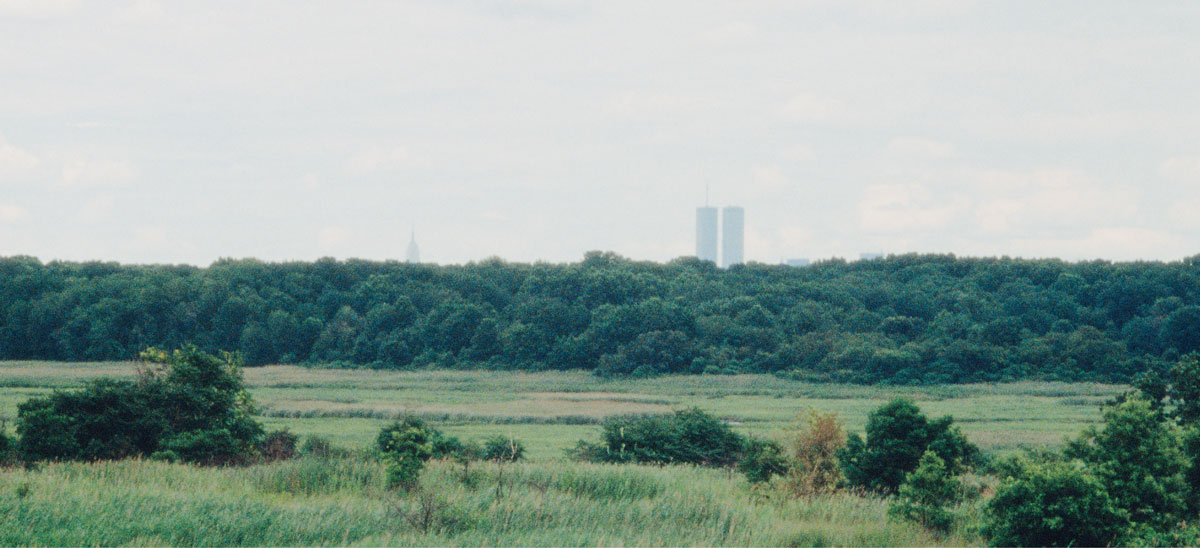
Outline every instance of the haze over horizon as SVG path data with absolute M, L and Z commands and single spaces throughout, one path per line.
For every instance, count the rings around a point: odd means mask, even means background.
M 695 210 L 711 185 L 711 204 L 746 207 L 745 260 L 773 264 L 790 257 L 857 257 L 860 252 L 919 252 L 1122 260 L 1173 260 L 1200 253 L 1200 32 L 1200 3 L 947 1 L 655 2 L 492 1 L 376 3 L 214 2 L 201 4 L 145 1 L 0 0 L 0 256 L 206 265 L 221 257 L 403 259 L 413 224 L 424 261 L 456 264 L 496 256 L 512 261 L 577 262 L 588 250 L 610 250 L 633 259 L 662 261 L 694 253 Z

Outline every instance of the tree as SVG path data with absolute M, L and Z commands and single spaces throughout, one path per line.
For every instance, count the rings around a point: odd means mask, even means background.
M 1167 345 L 1175 348 L 1182 355 L 1200 350 L 1200 306 L 1184 306 L 1170 313 L 1167 317 L 1163 327 L 1163 339 Z
M 1175 407 L 1173 415 L 1184 426 L 1200 423 L 1200 353 L 1193 353 L 1183 357 L 1177 365 L 1170 370 L 1171 385 L 1168 390 L 1168 394 Z
M 963 485 L 954 475 L 950 474 L 943 460 L 933 451 L 926 451 L 920 459 L 917 469 L 906 475 L 905 482 L 899 487 L 896 500 L 889 509 L 889 515 L 915 522 L 927 528 L 943 533 L 948 532 L 953 525 L 954 515 L 945 508 L 958 501 L 963 491 Z
M 903 482 L 906 474 L 916 469 L 922 455 L 929 449 L 940 457 L 949 471 L 956 475 L 971 463 L 978 451 L 953 424 L 953 419 L 949 416 L 930 422 L 910 400 L 897 398 L 869 413 L 865 441 L 856 434 L 852 434 L 838 456 L 847 480 L 852 485 L 883 493 L 894 493 Z
M 983 532 L 992 546 L 1112 546 L 1128 527 L 1128 516 L 1116 503 L 1100 480 L 1087 471 L 1078 461 L 1043 465 L 1023 465 L 1017 475 L 1005 478 L 994 496 L 985 507 L 986 523 Z
M 433 434 L 419 418 L 408 416 L 383 428 L 377 436 L 377 446 L 381 452 L 386 468 L 389 487 L 409 490 L 416 486 L 426 461 L 433 456 Z
M 1068 446 L 1065 455 L 1089 463 L 1117 506 L 1125 511 L 1132 523 L 1143 524 L 1158 530 L 1165 530 L 1177 525 L 1185 515 L 1188 487 L 1184 475 L 1188 463 L 1176 428 L 1162 421 L 1149 402 L 1136 397 L 1103 411 L 1103 429 L 1090 428 Z
M 95 460 L 150 456 L 201 464 L 232 464 L 248 462 L 256 455 L 257 444 L 263 433 L 261 425 L 255 420 L 253 403 L 242 382 L 240 363 L 234 355 L 213 356 L 188 346 L 170 353 L 150 348 L 142 354 L 146 362 L 137 381 L 101 379 L 90 382 L 81 390 L 56 392 L 42 398 L 32 398 L 18 406 L 17 430 L 20 435 L 19 451 L 25 460 Z

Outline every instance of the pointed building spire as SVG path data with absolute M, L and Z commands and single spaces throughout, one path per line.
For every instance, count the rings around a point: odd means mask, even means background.
M 411 231 L 410 243 L 408 245 L 406 253 L 406 262 L 411 263 L 420 263 L 420 251 L 415 239 L 415 223 L 413 223 Z

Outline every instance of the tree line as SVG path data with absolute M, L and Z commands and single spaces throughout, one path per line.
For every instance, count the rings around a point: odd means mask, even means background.
M 726 270 L 690 257 L 662 263 L 632 261 L 610 253 L 590 252 L 577 264 L 507 263 L 496 258 L 452 267 L 358 260 L 270 263 L 253 260 L 220 260 L 207 267 L 42 261 L 29 257 L 0 258 L 0 359 L 91 360 L 132 359 L 142 348 L 195 346 L 206 352 L 236 348 L 250 365 L 291 363 L 392 368 L 427 366 L 530 370 L 587 369 L 605 376 L 647 376 L 671 373 L 769 372 L 810 381 L 917 383 L 996 381 L 1022 379 L 1127 381 L 1142 371 L 1163 371 L 1200 345 L 1200 256 L 1178 262 L 1121 263 L 909 255 L 854 262 L 827 260 L 802 268 L 747 263 Z

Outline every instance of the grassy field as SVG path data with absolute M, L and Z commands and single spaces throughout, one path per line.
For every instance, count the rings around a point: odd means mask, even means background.
M 1025 448 L 1053 447 L 1099 418 L 1098 404 L 1123 390 L 1123 386 L 1082 383 L 1024 383 L 900 387 L 814 384 L 785 380 L 768 375 L 678 376 L 636 380 L 603 380 L 585 372 L 403 371 L 342 370 L 279 366 L 245 369 L 245 379 L 262 412 L 262 420 L 271 428 L 285 427 L 301 435 L 321 435 L 348 449 L 367 446 L 384 423 L 402 413 L 420 414 L 451 434 L 478 438 L 502 433 L 523 440 L 532 461 L 557 460 L 580 439 L 597 439 L 600 421 L 607 415 L 626 413 L 662 413 L 693 405 L 728 420 L 741 432 L 781 439 L 795 416 L 807 408 L 838 413 L 850 431 L 862 431 L 868 413 L 891 397 L 902 395 L 913 399 L 929 416 L 953 415 L 971 440 L 987 452 L 1006 453 Z M 17 405 L 32 395 L 78 385 L 92 377 L 133 375 L 132 363 L 0 362 L 0 419 L 14 419 Z
M 887 503 L 880 499 L 841 495 L 804 500 L 758 497 L 740 477 L 717 470 L 688 467 L 605 466 L 570 463 L 516 464 L 502 470 L 496 465 L 479 465 L 465 480 L 460 468 L 448 462 L 433 462 L 422 477 L 422 488 L 429 496 L 385 490 L 381 464 L 353 456 L 333 459 L 305 458 L 243 468 L 208 469 L 146 461 L 50 464 L 36 471 L 10 470 L 0 474 L 0 545 L 112 546 L 357 545 L 568 546 L 685 546 L 883 546 L 962 545 L 975 543 L 969 530 L 938 538 L 916 526 L 887 520 Z
M 246 381 L 269 428 L 288 428 L 301 436 L 320 435 L 349 450 L 348 456 L 300 459 L 240 468 L 201 468 L 146 461 L 43 464 L 32 470 L 0 470 L 0 545 L 532 545 L 942 546 L 978 545 L 979 501 L 961 506 L 958 529 L 940 538 L 916 526 L 887 519 L 887 500 L 848 494 L 800 500 L 753 487 L 733 471 L 685 467 L 583 464 L 564 460 L 564 451 L 581 439 L 596 440 L 605 416 L 627 413 L 662 413 L 695 405 L 727 420 L 742 432 L 784 439 L 795 416 L 806 409 L 838 413 L 850 431 L 862 430 L 869 412 L 894 396 L 909 396 L 929 415 L 953 414 L 970 439 L 992 454 L 1056 446 L 1099 418 L 1098 404 L 1125 389 L 1121 385 L 1029 383 L 900 387 L 806 384 L 763 375 L 666 377 L 640 380 L 603 380 L 582 372 L 527 373 L 441 370 L 396 372 L 270 366 L 245 370 Z M 431 462 L 417 494 L 386 490 L 382 465 L 366 451 L 381 426 L 403 413 L 420 414 L 448 433 L 469 439 L 505 434 L 524 441 L 529 461 L 512 465 L 476 464 L 469 475 L 452 462 Z M 135 374 L 133 363 L 0 362 L 0 419 L 14 419 L 18 404 L 32 396 L 73 387 L 98 376 L 126 377 Z

